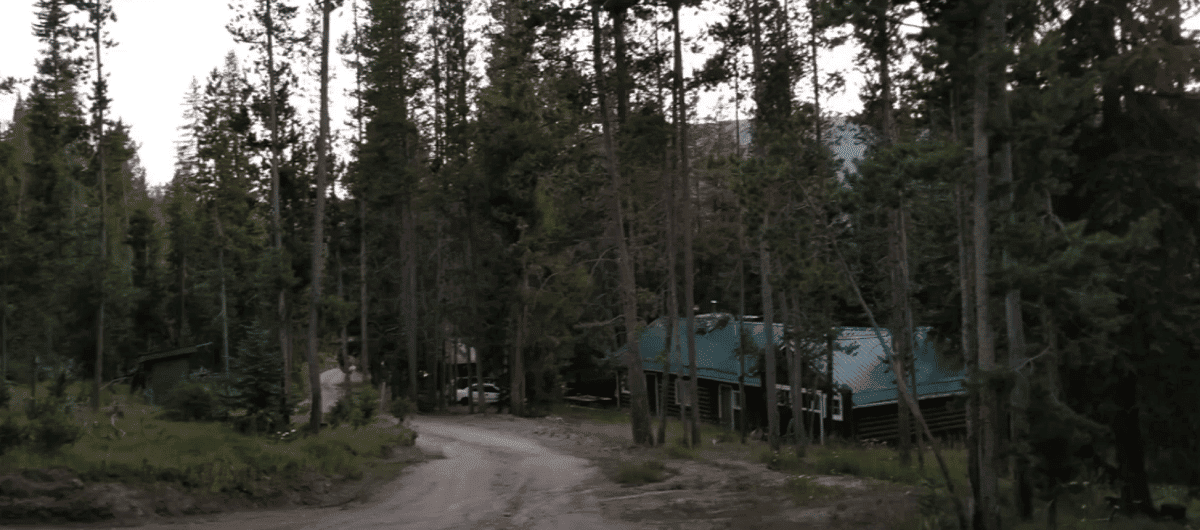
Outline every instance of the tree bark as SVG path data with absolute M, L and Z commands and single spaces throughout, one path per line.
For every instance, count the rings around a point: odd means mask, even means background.
M 522 281 L 520 293 L 521 308 L 518 318 L 518 325 L 516 341 L 513 351 L 510 366 L 510 410 L 513 416 L 524 416 L 525 382 L 523 352 L 528 316 L 528 303 L 527 294 L 529 290 L 528 283 L 528 256 L 523 256 L 521 269 Z M 618 387 L 617 402 L 618 410 L 620 406 Z
M 666 211 L 666 245 L 668 277 L 667 300 L 668 323 L 667 328 L 667 349 L 664 361 L 660 394 L 662 407 L 657 439 L 660 445 L 664 444 L 666 436 L 667 400 L 675 350 L 678 348 L 678 327 L 679 321 L 677 264 L 676 233 L 676 216 L 678 205 L 677 178 L 673 172 L 666 170 L 663 174 L 666 191 L 664 199 L 664 207 Z
M 621 182 L 606 101 L 606 83 L 601 52 L 599 13 L 598 2 L 592 2 L 593 58 L 597 81 L 597 96 L 599 100 L 606 164 L 607 169 L 612 179 L 614 211 L 614 235 L 617 245 L 626 341 L 628 349 L 629 381 L 631 396 L 631 426 L 634 444 L 653 445 L 648 408 L 648 399 L 641 355 L 638 348 L 636 294 L 636 287 L 632 261 L 626 243 L 622 215 Z
M 894 368 L 893 376 L 899 381 L 907 377 L 905 368 L 908 363 L 909 345 L 907 338 L 907 328 L 905 316 L 906 296 L 904 289 L 904 276 L 902 260 L 900 213 L 899 208 L 892 208 L 889 212 L 889 259 L 891 267 L 891 336 L 894 352 L 900 359 L 889 360 Z M 911 466 L 911 450 L 910 411 L 897 400 L 897 443 L 900 464 L 905 467 Z
M 765 358 L 764 367 L 763 385 L 765 396 L 768 425 L 768 440 L 771 451 L 776 451 L 780 450 L 779 427 L 779 420 L 776 387 L 776 365 L 775 358 L 773 292 L 770 279 L 771 271 L 770 264 L 771 260 L 767 239 L 767 235 L 770 228 L 770 212 L 764 212 L 763 228 L 759 238 L 760 272 L 761 293 L 762 293 L 764 337 L 765 342 L 764 353 Z
M 283 256 L 280 202 L 280 175 L 279 170 L 281 154 L 280 149 L 276 83 L 278 75 L 276 71 L 274 57 L 274 47 L 275 29 L 271 10 L 273 1 L 263 0 L 266 44 L 268 89 L 267 103 L 271 144 L 271 203 L 272 215 L 271 222 L 274 250 L 281 265 L 285 265 Z M 280 285 L 278 293 L 278 318 L 280 350 L 284 368 L 282 381 L 281 412 L 284 418 L 290 417 L 290 411 L 287 404 L 290 387 L 291 356 L 290 316 L 285 286 Z
M 476 397 L 481 412 L 485 415 L 487 414 L 487 409 L 486 394 L 484 390 L 483 366 L 481 353 L 477 350 L 475 358 L 476 378 L 476 383 L 479 390 Z
M 223 231 L 223 227 L 218 213 L 214 211 L 214 220 L 218 235 L 218 260 L 220 280 L 220 290 L 219 294 L 221 309 L 222 343 L 222 362 L 224 372 L 228 375 L 230 372 L 228 319 L 226 289 L 226 276 L 224 264 L 224 255 L 225 239 Z
M 1005 297 L 1005 314 L 1008 349 L 1008 361 L 1010 369 L 1014 371 L 1014 384 L 1010 396 L 1010 450 L 1021 446 L 1028 434 L 1029 381 L 1027 375 L 1017 368 L 1024 365 L 1027 359 L 1020 289 L 1009 289 Z M 1032 499 L 1033 489 L 1030 473 L 1030 461 L 1022 454 L 1014 454 L 1010 459 L 1009 465 L 1013 472 L 1018 516 L 1024 521 L 1032 521 L 1033 511 Z M 1010 187 L 1004 199 L 1003 209 L 1008 211 L 1007 219 L 1010 224 L 1016 223 L 1015 206 L 1015 193 L 1011 186 L 1013 182 L 1012 142 L 1007 132 L 1001 140 L 998 182 Z M 998 98 L 1000 125 L 1006 129 L 1011 125 L 1011 115 L 1004 60 L 995 69 L 996 81 L 994 89 Z M 1005 24 L 995 23 L 997 42 L 1006 45 L 1008 39 Z M 1014 264 L 1007 247 L 1002 254 L 1003 267 L 1007 269 Z M 1006 15 L 1006 0 L 996 0 L 1002 5 L 999 9 L 1002 17 Z
M 801 458 L 805 456 L 810 436 L 804 425 L 803 402 L 802 392 L 804 388 L 803 381 L 803 372 L 804 356 L 801 349 L 805 347 L 800 341 L 798 336 L 793 335 L 790 359 L 791 359 L 789 379 L 791 390 L 791 404 L 794 429 L 793 436 L 794 450 L 797 457 Z M 797 335 L 800 328 L 799 298 L 793 295 L 792 305 L 795 309 L 795 319 L 789 318 L 789 306 L 785 299 L 783 321 L 792 324 Z
M 330 14 L 334 7 L 328 0 L 321 0 L 322 24 L 319 81 L 320 85 L 319 120 L 319 130 L 316 147 L 317 151 L 316 192 L 313 226 L 311 296 L 308 319 L 307 339 L 307 358 L 312 406 L 310 412 L 310 429 L 314 434 L 319 432 L 322 419 L 322 400 L 320 382 L 321 367 L 318 358 L 318 351 L 320 335 L 320 311 L 324 266 L 324 226 L 328 155 L 329 117 L 328 101 L 329 67 L 328 62 L 329 48 Z
M 359 362 L 363 372 L 364 381 L 370 384 L 373 380 L 372 376 L 373 372 L 369 355 L 368 310 L 369 305 L 367 275 L 366 212 L 366 198 L 362 196 L 359 200 L 360 240 L 359 266 L 360 280 L 360 356 Z
M 989 193 L 989 129 L 987 121 L 989 104 L 990 55 L 994 47 L 991 38 L 984 38 L 976 60 L 974 87 L 973 137 L 973 150 L 975 186 L 973 211 L 974 221 L 975 308 L 978 355 L 978 369 L 987 379 L 995 370 L 995 353 L 989 315 L 988 253 L 989 235 L 988 201 Z M 982 530 L 995 530 L 999 528 L 999 517 L 996 446 L 998 432 L 995 413 L 996 401 L 994 386 L 988 383 L 980 391 L 979 409 L 980 427 L 980 447 L 979 472 L 982 519 Z M 985 29 L 984 35 L 994 32 L 985 30 L 998 23 L 999 0 L 992 0 L 980 16 L 980 27 Z
M 408 398 L 414 404 L 418 402 L 417 354 L 416 297 L 416 247 L 414 221 L 411 193 L 404 201 L 402 214 L 403 246 L 405 292 L 403 300 L 404 306 L 404 322 L 406 342 L 408 373 Z
M 104 109 L 106 105 L 102 88 L 103 84 L 102 55 L 103 44 L 102 31 L 104 18 L 102 12 L 104 2 L 97 1 L 93 3 L 94 40 L 96 67 L 96 109 L 95 124 L 97 139 L 98 176 L 97 181 L 100 193 L 100 269 L 99 287 L 100 297 L 97 322 L 96 353 L 93 394 L 91 404 L 93 411 L 98 410 L 100 405 L 100 390 L 102 383 L 104 352 L 105 315 L 107 296 L 105 281 L 108 269 L 107 242 L 107 192 L 104 147 Z
M 968 240 L 970 235 L 969 222 L 965 210 L 968 193 L 963 182 L 958 182 L 955 187 L 955 199 L 957 231 L 957 242 L 959 257 L 959 277 L 961 296 L 960 320 L 962 353 L 967 371 L 968 379 L 974 378 L 977 370 L 977 352 L 974 348 L 973 333 L 974 312 L 973 301 L 973 272 L 972 254 L 968 249 L 971 245 Z M 966 443 L 968 460 L 968 473 L 971 492 L 970 517 L 973 527 L 977 528 L 982 525 L 980 508 L 982 504 L 979 476 L 979 440 L 978 395 L 972 391 L 967 397 L 965 416 L 967 433 Z
M 683 194 L 682 219 L 681 226 L 683 238 L 684 262 L 684 300 L 687 323 L 686 337 L 688 352 L 689 394 L 688 398 L 690 407 L 689 434 L 690 444 L 694 446 L 700 444 L 697 357 L 695 342 L 695 270 L 693 240 L 693 209 L 689 169 L 686 91 L 683 80 L 681 32 L 679 16 L 680 2 L 673 0 L 669 2 L 672 12 L 674 43 L 674 86 L 677 135 L 679 181 Z
M 745 341 L 742 335 L 744 328 L 743 320 L 746 312 L 745 258 L 746 251 L 745 238 L 745 225 L 743 212 L 739 209 L 738 216 L 738 260 L 739 294 L 738 343 L 739 352 L 738 359 L 739 365 L 738 382 L 741 411 L 738 422 L 738 428 L 740 435 L 740 440 L 743 445 L 747 442 L 747 433 L 745 390 L 745 351 L 741 348 Z

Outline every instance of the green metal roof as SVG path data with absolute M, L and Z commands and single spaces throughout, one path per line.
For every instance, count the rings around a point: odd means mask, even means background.
M 898 394 L 890 368 L 885 359 L 884 349 L 873 328 L 840 328 L 834 351 L 834 383 L 851 388 L 853 405 L 859 407 L 882 405 L 896 402 Z M 739 362 L 734 350 L 739 343 L 739 334 L 748 334 L 758 348 L 765 346 L 764 322 L 738 322 L 730 314 L 708 314 L 696 316 L 697 373 L 700 378 L 737 384 L 739 372 Z M 917 390 L 920 397 L 964 393 L 965 370 L 952 370 L 943 366 L 928 338 L 929 327 L 915 329 Z M 660 354 L 666 350 L 666 318 L 660 318 L 649 325 L 639 338 L 639 351 L 645 371 L 663 372 Z M 686 320 L 682 318 L 676 328 L 676 350 L 671 362 L 672 368 L 687 367 Z M 774 324 L 773 340 L 777 345 L 782 342 L 783 324 Z M 746 374 L 745 385 L 758 387 L 762 384 L 757 376 Z M 880 328 L 879 333 L 890 348 L 892 339 L 890 330 Z M 624 356 L 628 348 L 622 347 L 613 355 Z M 824 370 L 824 358 L 817 361 L 818 369 Z M 751 370 L 754 361 L 747 359 L 746 369 Z

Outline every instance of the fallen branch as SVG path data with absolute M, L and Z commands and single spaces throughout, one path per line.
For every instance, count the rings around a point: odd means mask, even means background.
M 918 405 L 913 399 L 907 388 L 904 378 L 896 377 L 897 388 L 915 417 L 923 429 L 938 463 L 946 484 L 947 489 L 956 507 L 960 530 L 967 530 L 970 526 L 966 510 L 961 501 L 955 493 L 953 483 L 949 471 L 936 440 L 922 414 Z M 830 235 L 830 241 L 836 256 L 860 304 L 866 313 L 877 338 L 891 362 L 893 371 L 899 375 L 899 361 L 884 341 L 874 316 L 866 302 L 857 283 L 842 254 L 835 238 Z M 812 209 L 811 199 L 806 193 L 804 198 Z M 822 222 L 827 232 L 829 227 Z

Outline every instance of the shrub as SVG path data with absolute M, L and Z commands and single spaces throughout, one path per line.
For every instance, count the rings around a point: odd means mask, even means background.
M 20 445 L 24 442 L 27 435 L 25 427 L 15 422 L 15 415 L 10 414 L 5 417 L 4 423 L 0 423 L 0 455 L 3 455 L 7 450 Z
M 210 385 L 197 381 L 184 381 L 175 387 L 164 401 L 164 408 L 171 419 L 179 421 L 205 421 L 220 419 L 221 404 L 219 398 Z
M 65 445 L 72 444 L 82 436 L 82 429 L 76 425 L 66 415 L 56 414 L 42 417 L 33 423 L 30 429 L 31 439 L 34 449 L 47 453 L 55 452 Z
M 408 416 L 414 412 L 414 407 L 410 401 L 403 397 L 398 397 L 392 401 L 389 407 L 389 412 L 399 420 L 402 421 Z
M 68 415 L 74 411 L 74 401 L 63 397 L 50 397 L 39 399 L 31 399 L 26 401 L 25 413 L 27 418 L 31 421 L 46 417 L 57 415 Z
M 327 420 L 331 426 L 336 427 L 344 422 L 349 423 L 356 428 L 369 424 L 377 412 L 379 396 L 378 392 L 369 386 L 363 386 L 341 397 L 330 413 Z

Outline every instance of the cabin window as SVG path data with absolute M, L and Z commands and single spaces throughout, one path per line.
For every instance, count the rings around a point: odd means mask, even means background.
M 832 397 L 831 409 L 832 407 L 831 416 L 834 421 L 843 421 L 843 395 L 840 393 L 835 393 Z
M 731 392 L 731 406 L 732 410 L 742 410 L 742 397 L 740 391 L 735 390 Z

